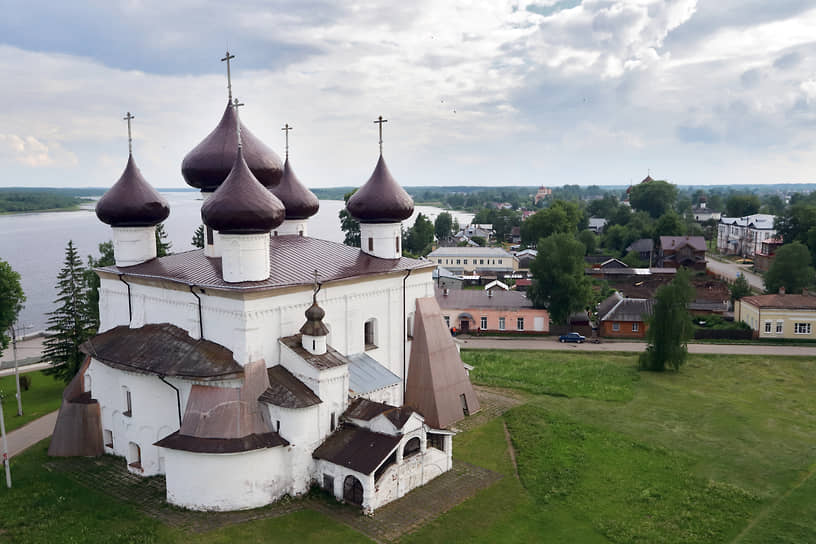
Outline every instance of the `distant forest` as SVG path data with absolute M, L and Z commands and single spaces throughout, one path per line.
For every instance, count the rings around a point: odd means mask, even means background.
M 98 193 L 79 194 L 85 192 L 85 189 L 61 189 L 39 188 L 0 188 L 0 213 L 14 213 L 50 210 L 63 210 L 74 209 L 87 200 L 85 196 Z

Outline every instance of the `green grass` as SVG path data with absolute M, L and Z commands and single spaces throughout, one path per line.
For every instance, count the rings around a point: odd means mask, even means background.
M 367 538 L 319 513 L 312 511 L 301 511 L 277 518 L 254 521 L 201 534 L 191 535 L 177 529 L 166 526 L 136 510 L 133 506 L 114 499 L 100 492 L 76 484 L 64 474 L 46 471 L 42 465 L 47 461 L 47 439 L 12 460 L 13 489 L 0 488 L 0 542 L 13 544 L 20 543 L 167 543 L 288 542 L 307 543 L 340 542 L 347 544 L 370 542 Z
M 39 371 L 24 374 L 31 379 L 31 388 L 27 391 L 22 391 L 22 398 L 23 416 L 17 416 L 17 408 L 15 379 L 14 375 L 0 378 L 0 390 L 4 397 L 2 401 L 7 433 L 59 408 L 61 401 L 62 392 L 65 386 L 64 382 L 54 379 Z

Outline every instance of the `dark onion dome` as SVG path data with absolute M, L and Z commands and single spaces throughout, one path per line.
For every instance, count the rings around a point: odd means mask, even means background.
M 268 232 L 277 227 L 284 221 L 285 209 L 280 200 L 263 186 L 259 182 L 251 172 L 244 157 L 243 148 L 238 148 L 233 167 L 224 181 L 215 193 L 202 205 L 201 216 L 205 224 L 222 234 L 251 234 Z
M 206 192 L 215 191 L 228 176 L 235 161 L 237 145 L 236 120 L 234 107 L 228 104 L 223 116 L 214 130 L 184 157 L 182 164 L 182 174 L 187 184 Z M 241 122 L 241 133 L 245 159 L 250 169 L 259 182 L 267 188 L 275 187 L 280 181 L 283 167 L 279 156 L 256 137 Z
M 374 171 L 366 183 L 348 199 L 347 208 L 350 214 L 355 218 L 364 223 L 393 223 L 407 219 L 413 214 L 414 204 L 410 196 L 394 179 L 389 171 L 381 154 Z
M 287 158 L 284 164 L 283 174 L 279 185 L 271 190 L 282 202 L 286 209 L 285 219 L 290 220 L 306 219 L 316 214 L 319 208 L 319 200 L 315 195 L 298 180 Z
M 328 336 L 329 330 L 322 321 L 322 320 L 325 315 L 325 312 L 317 303 L 315 299 L 312 305 L 307 309 L 305 313 L 307 321 L 301 328 L 300 333 L 311 336 Z
M 168 217 L 170 210 L 167 202 L 144 178 L 136 165 L 132 155 L 130 154 L 125 170 L 116 183 L 96 202 L 96 215 L 101 221 L 114 227 L 141 227 L 157 225 Z

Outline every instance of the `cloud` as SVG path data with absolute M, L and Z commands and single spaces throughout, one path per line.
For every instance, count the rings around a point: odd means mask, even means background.
M 71 167 L 77 164 L 76 156 L 64 150 L 58 143 L 46 144 L 31 136 L 22 137 L 14 134 L 6 134 L 0 133 L 0 161 L 11 160 L 29 167 Z

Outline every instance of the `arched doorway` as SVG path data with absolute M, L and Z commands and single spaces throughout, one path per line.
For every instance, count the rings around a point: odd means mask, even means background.
M 350 475 L 345 478 L 343 496 L 344 500 L 353 504 L 362 505 L 363 499 L 363 488 L 361 482 L 355 477 Z

